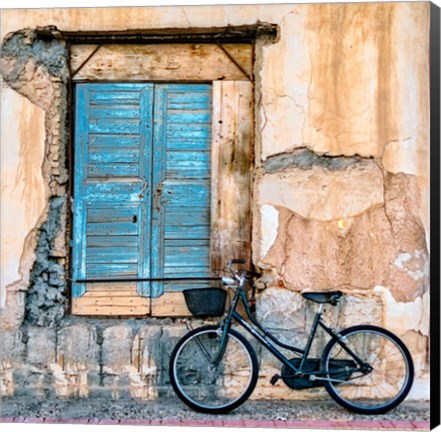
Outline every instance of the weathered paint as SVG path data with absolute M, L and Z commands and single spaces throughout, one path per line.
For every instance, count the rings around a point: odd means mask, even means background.
M 116 279 L 200 277 L 210 276 L 210 213 L 211 85 L 174 84 L 166 85 L 122 83 L 118 84 L 76 84 L 76 112 L 74 188 L 74 223 L 72 273 L 75 280 Z M 160 297 L 164 288 L 164 282 L 139 282 L 138 291 L 148 297 Z M 74 297 L 82 296 L 86 290 L 87 283 L 73 283 Z M 167 290 L 182 289 L 189 285 L 166 281 Z
M 161 44 L 157 45 L 123 44 L 107 44 L 99 47 L 95 45 L 73 45 L 71 51 L 71 65 L 74 80 L 80 80 L 159 81 L 188 81 L 247 80 L 252 74 L 252 44 L 225 44 L 221 47 L 215 44 Z M 225 50 L 240 67 L 227 58 Z M 211 65 L 208 69 L 207 64 Z
M 152 187 L 155 192 L 152 205 L 152 277 L 157 278 L 204 277 L 210 276 L 210 215 L 211 157 L 210 153 L 211 143 L 211 84 L 165 84 L 155 86 L 154 134 L 153 147 L 153 172 Z M 188 287 L 193 284 L 169 283 L 153 283 L 152 297 L 158 297 L 164 290 L 171 291 Z
M 9 286 L 11 290 L 25 290 L 29 282 L 29 274 L 35 258 L 36 233 L 33 228 L 39 225 L 47 207 L 47 189 L 41 168 L 44 158 L 44 128 L 44 111 L 19 94 L 7 88 L 1 88 L 1 123 L 0 127 L 1 143 L 14 143 L 14 145 L 1 145 L 1 193 L 2 199 L 0 223 L 1 239 L 1 260 L 2 266 L 0 274 L 1 280 L 1 307 L 4 308 L 7 301 L 7 297 L 4 287 Z M 17 246 L 21 247 L 21 252 L 17 255 Z M 21 119 L 20 123 L 16 122 L 17 117 Z
M 251 207 L 253 138 L 253 84 L 245 81 L 214 81 L 213 86 L 213 130 L 212 157 L 213 187 L 211 236 L 212 240 L 212 255 L 213 269 L 223 269 L 229 260 L 233 257 L 244 259 L 251 263 L 251 238 L 252 216 Z
M 150 201 L 151 181 L 153 84 L 78 84 L 76 89 L 75 169 L 74 174 L 74 233 L 73 238 L 72 273 L 74 279 L 112 279 L 134 277 L 150 277 L 150 234 L 151 212 Z M 73 296 L 80 296 L 86 291 L 86 283 L 73 284 Z

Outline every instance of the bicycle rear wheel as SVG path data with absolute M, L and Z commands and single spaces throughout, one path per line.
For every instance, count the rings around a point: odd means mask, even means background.
M 353 357 L 340 345 L 338 341 L 332 340 L 325 346 L 321 361 L 321 369 L 327 372 L 325 386 L 331 397 L 338 403 L 353 412 L 365 414 L 381 414 L 395 407 L 403 401 L 409 392 L 412 385 L 414 374 L 413 362 L 408 350 L 402 341 L 392 333 L 379 327 L 367 325 L 361 325 L 348 328 L 340 332 L 341 341 L 364 362 L 371 367 L 364 370 L 356 364 Z M 351 373 L 340 372 L 336 373 L 339 364 L 355 370 Z M 346 366 L 351 363 L 355 367 Z
M 204 326 L 190 332 L 181 339 L 176 346 L 171 356 L 170 365 L 170 376 L 172 385 L 176 393 L 183 402 L 197 411 L 211 413 L 227 413 L 245 402 L 255 388 L 258 376 L 258 364 L 256 354 L 247 340 L 235 330 L 229 329 L 225 352 L 217 365 L 214 364 L 219 348 L 222 335 L 218 326 Z

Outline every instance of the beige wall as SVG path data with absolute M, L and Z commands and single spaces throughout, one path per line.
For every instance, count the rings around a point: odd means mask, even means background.
M 428 58 L 429 2 L 377 3 L 137 8 L 4 10 L 1 16 L 1 35 L 24 28 L 55 25 L 62 31 L 139 29 L 144 28 L 195 27 L 254 24 L 258 21 L 279 24 L 280 40 L 257 51 L 255 96 L 256 100 L 256 167 L 253 245 L 254 263 L 264 269 L 269 286 L 295 291 L 336 287 L 364 298 L 376 298 L 381 306 L 383 324 L 395 331 L 418 351 L 416 362 L 418 374 L 415 397 L 427 398 L 427 353 L 419 353 L 428 335 L 428 271 L 429 199 L 428 181 L 429 153 L 429 105 Z M 1 95 L 2 197 L 2 305 L 4 309 L 8 290 L 26 289 L 35 243 L 32 232 L 44 220 L 47 187 L 41 171 L 45 151 L 44 112 L 22 96 L 3 86 Z M 265 168 L 282 154 L 287 154 L 294 163 L 269 171 Z M 305 167 L 299 167 L 302 148 L 318 157 L 317 162 Z M 337 157 L 341 168 L 329 169 L 323 165 L 323 155 Z

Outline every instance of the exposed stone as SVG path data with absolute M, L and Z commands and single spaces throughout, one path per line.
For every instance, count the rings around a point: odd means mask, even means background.
M 424 374 L 428 372 L 429 356 L 428 354 L 429 338 L 416 331 L 411 330 L 402 335 L 401 334 L 401 338 L 406 345 L 410 352 L 414 365 L 415 370 L 418 377 L 424 376 Z
M 14 380 L 13 376 L 14 372 L 14 368 L 11 362 L 2 360 L 0 363 L 0 392 L 3 397 L 9 397 L 14 395 L 15 388 L 14 387 Z
M 50 370 L 46 367 L 37 367 L 33 365 L 27 365 L 19 370 L 15 370 L 13 374 L 14 386 L 14 396 L 21 397 L 43 398 L 53 394 L 53 385 L 54 379 Z
M 60 79 L 67 79 L 67 54 L 65 44 L 57 38 L 57 30 L 54 28 L 48 28 L 53 34 L 44 39 L 38 38 L 35 31 L 27 29 L 21 30 L 7 35 L 1 48 L 1 72 L 5 80 L 9 82 L 20 81 L 29 61 L 35 62 L 35 64 L 43 67 L 53 77 Z
M 141 328 L 134 340 L 132 354 L 132 369 L 130 374 L 131 384 L 131 392 L 132 396 L 144 399 L 156 399 L 158 396 L 159 372 L 158 367 L 161 363 L 161 339 L 162 331 L 161 327 L 157 326 L 151 327 L 149 326 Z
M 58 330 L 57 353 L 56 363 L 49 364 L 55 381 L 53 388 L 58 396 L 67 397 L 71 396 L 78 397 L 87 397 L 89 393 L 89 387 L 87 381 L 88 373 L 98 370 L 99 354 L 98 336 L 95 328 L 86 324 L 73 324 Z
M 356 157 L 333 157 L 325 155 L 321 156 L 308 149 L 297 149 L 292 152 L 269 156 L 263 164 L 263 167 L 266 172 L 271 173 L 282 171 L 288 168 L 298 168 L 307 170 L 312 168 L 314 166 L 319 166 L 331 171 L 343 170 L 356 163 L 360 163 L 363 159 Z
M 162 343 L 162 356 L 160 368 L 160 376 L 161 374 L 160 384 L 162 386 L 170 384 L 169 374 L 167 372 L 169 369 L 169 363 L 171 354 L 174 347 L 181 337 L 182 337 L 189 331 L 183 326 L 168 326 L 163 329 L 162 339 L 169 341 L 166 344 Z
M 268 288 L 257 296 L 256 312 L 256 316 L 259 322 L 267 328 L 289 330 L 295 329 L 300 332 L 303 332 L 305 327 L 305 319 L 306 301 L 297 293 L 289 291 L 285 289 L 275 288 Z

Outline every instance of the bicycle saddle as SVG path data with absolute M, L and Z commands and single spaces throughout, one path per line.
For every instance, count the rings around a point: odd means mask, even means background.
M 337 300 L 344 294 L 340 291 L 330 291 L 328 292 L 308 292 L 302 293 L 302 296 L 308 300 L 310 300 L 317 303 L 329 303 L 333 305 L 337 304 Z

